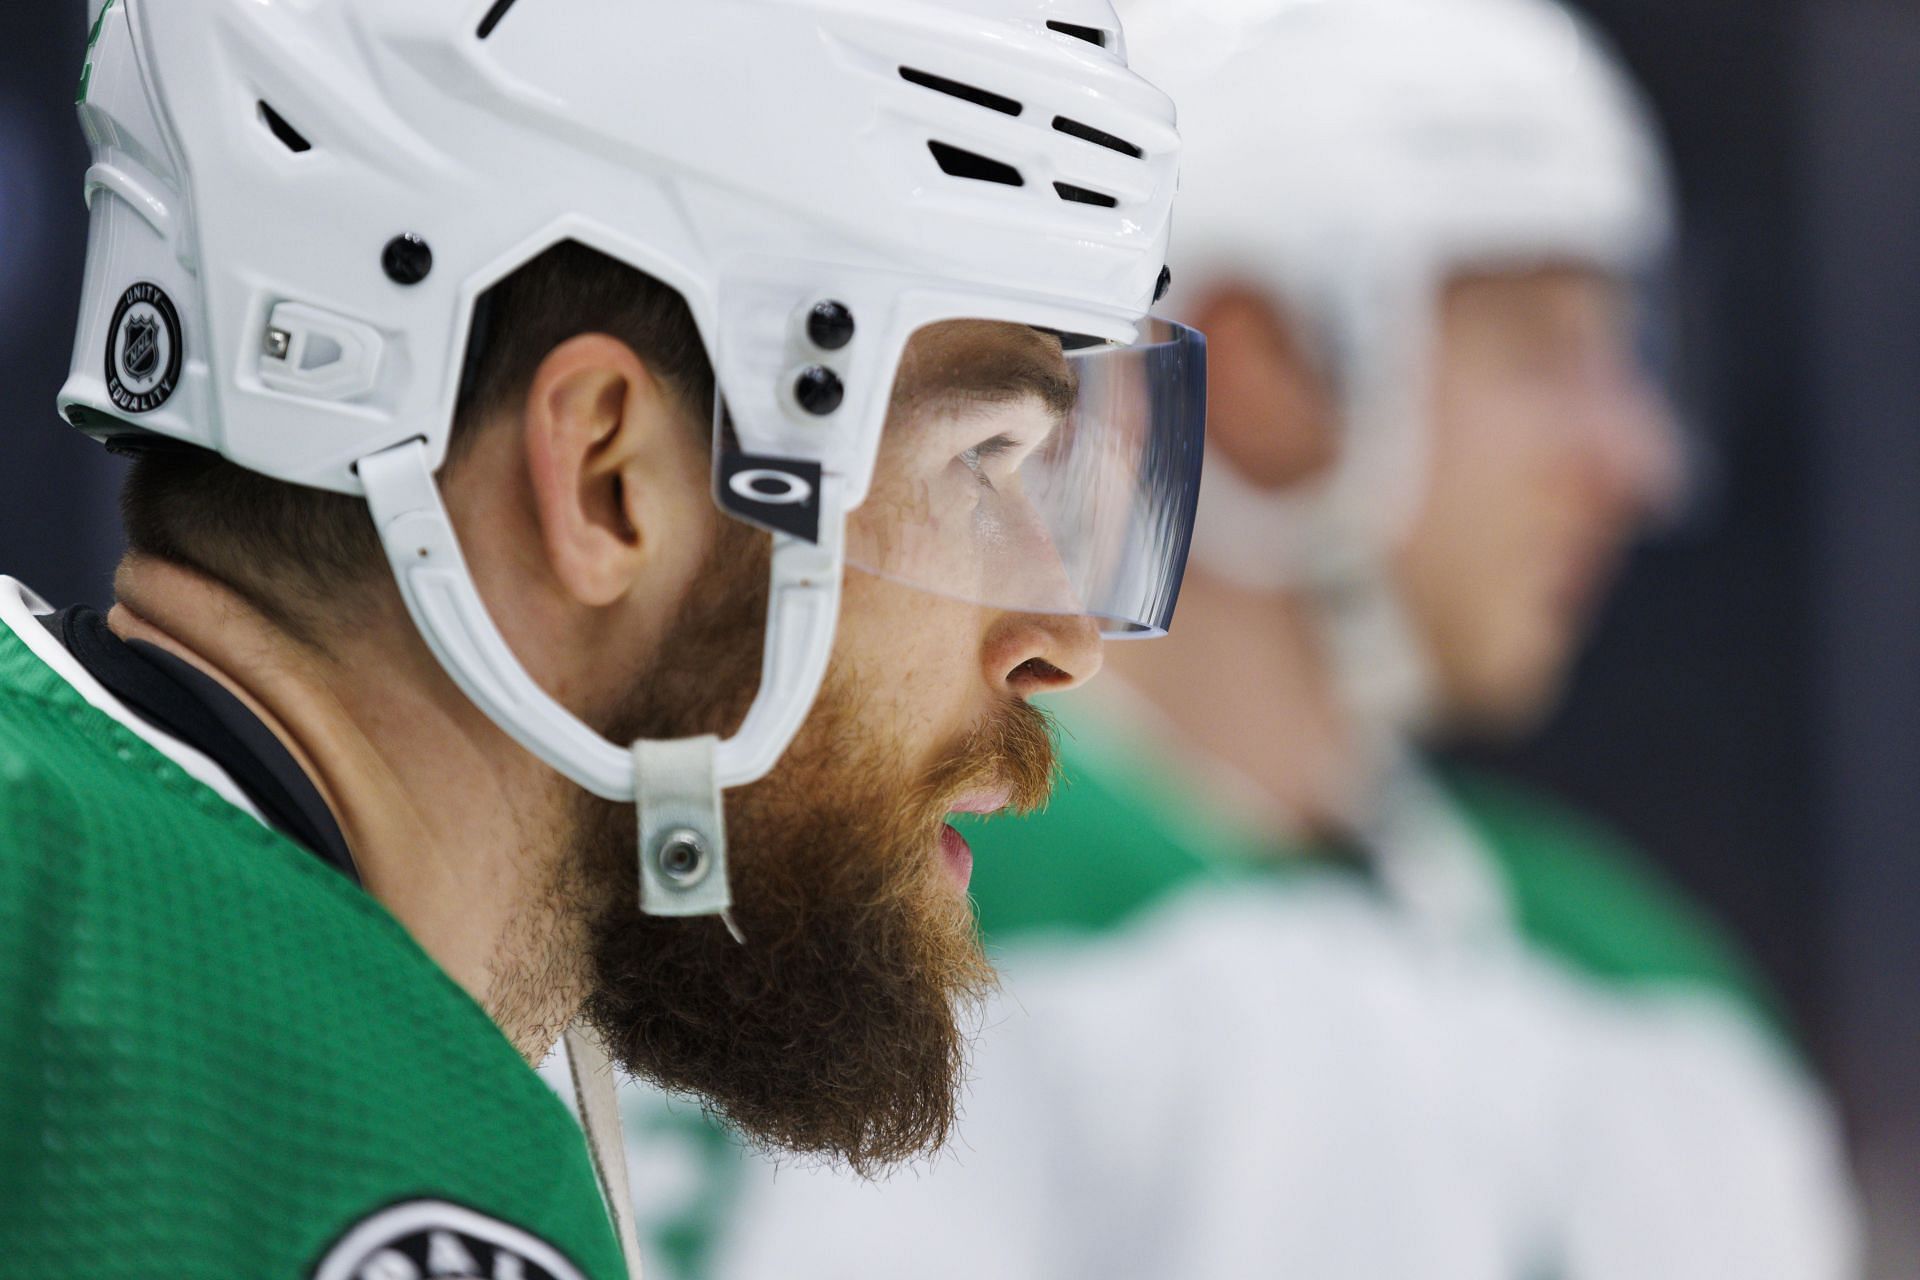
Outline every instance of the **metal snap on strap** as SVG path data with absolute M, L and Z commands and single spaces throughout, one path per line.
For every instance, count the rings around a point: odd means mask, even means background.
M 639 828 L 640 906 L 649 915 L 675 917 L 724 914 L 732 904 L 726 869 L 722 802 L 716 774 L 717 736 L 663 742 L 639 742 L 632 746 Z

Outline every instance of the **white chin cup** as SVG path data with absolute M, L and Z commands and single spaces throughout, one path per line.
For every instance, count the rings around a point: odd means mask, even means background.
M 1360 737 L 1361 749 L 1377 763 L 1399 744 L 1428 730 L 1437 711 L 1437 690 L 1428 651 L 1415 620 L 1408 613 L 1385 565 L 1366 573 L 1356 573 L 1342 582 L 1321 582 L 1311 587 L 1315 620 L 1326 645 L 1338 694 Z
M 402 597 L 424 641 L 464 694 L 516 742 L 575 783 L 606 800 L 635 803 L 639 809 L 642 906 L 649 914 L 668 916 L 723 914 L 730 906 L 721 792 L 759 780 L 770 772 L 805 720 L 821 685 L 833 647 L 842 581 L 841 516 L 833 505 L 817 545 L 776 535 L 760 691 L 738 734 L 724 742 L 713 737 L 623 746 L 602 739 L 537 685 L 511 651 L 480 599 L 437 488 L 424 442 L 413 441 L 362 459 L 357 470 Z

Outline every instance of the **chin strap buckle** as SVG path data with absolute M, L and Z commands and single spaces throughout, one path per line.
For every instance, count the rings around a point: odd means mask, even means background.
M 716 764 L 720 740 L 713 735 L 665 742 L 639 741 L 632 748 L 639 835 L 640 909 L 658 917 L 727 916 L 731 906 L 722 802 Z

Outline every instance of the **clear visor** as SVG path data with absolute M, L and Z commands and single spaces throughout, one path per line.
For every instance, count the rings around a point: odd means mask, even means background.
M 1197 332 L 1169 322 L 1149 319 L 1135 345 L 1076 345 L 1047 331 L 998 322 L 954 321 L 929 326 L 914 334 L 898 372 L 870 494 L 848 523 L 848 562 L 861 570 L 940 595 L 1009 611 L 1092 616 L 1112 635 L 1161 635 L 1171 622 L 1190 543 L 1202 461 L 1205 402 L 1205 341 Z

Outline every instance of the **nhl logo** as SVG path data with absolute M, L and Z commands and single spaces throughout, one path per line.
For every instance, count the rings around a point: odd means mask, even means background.
M 178 312 L 165 292 L 151 283 L 139 283 L 128 290 L 118 304 L 110 327 L 105 369 L 107 390 L 115 405 L 127 413 L 148 413 L 158 408 L 175 394 L 183 361 L 182 331 Z
M 129 318 L 124 328 L 125 335 L 122 364 L 131 377 L 144 380 L 150 377 L 158 364 L 160 351 L 159 324 L 150 314 Z

